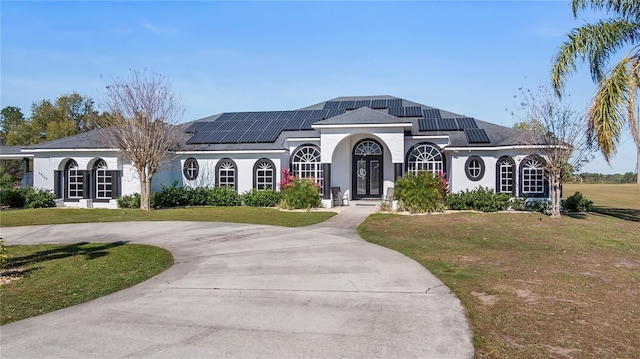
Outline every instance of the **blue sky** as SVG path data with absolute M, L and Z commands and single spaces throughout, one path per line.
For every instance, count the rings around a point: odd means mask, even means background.
M 596 17 L 591 13 L 574 20 L 568 1 L 524 1 L 300 2 L 217 2 L 213 1 L 59 2 L 1 1 L 1 107 L 18 106 L 28 117 L 33 102 L 75 92 L 92 97 L 99 105 L 102 88 L 115 76 L 127 77 L 131 68 L 152 70 L 168 77 L 176 93 L 182 97 L 187 110 L 184 122 L 223 112 L 296 109 L 340 96 L 359 95 L 391 95 L 510 127 L 516 121 L 511 113 L 518 105 L 514 97 L 521 87 L 534 88 L 548 80 L 553 56 L 568 31 Z M 599 154 L 583 171 L 614 173 L 634 172 L 636 160 L 635 146 L 630 136 L 624 136 L 610 167 Z M 577 111 L 584 111 L 595 90 L 584 65 L 568 81 L 567 93 Z

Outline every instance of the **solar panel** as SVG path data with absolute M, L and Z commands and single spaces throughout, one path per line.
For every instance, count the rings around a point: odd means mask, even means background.
M 424 109 L 423 112 L 423 114 L 425 118 L 429 118 L 440 119 L 441 117 L 440 110 L 438 109 Z
M 422 111 L 421 107 L 417 106 L 411 106 L 409 107 L 405 107 L 405 116 L 408 117 L 421 117 L 422 115 Z
M 254 124 L 247 128 L 249 130 L 262 131 L 266 129 L 269 125 L 271 121 L 269 120 L 259 120 L 254 123 Z
M 257 139 L 263 131 L 247 131 L 238 139 L 238 143 L 253 143 L 257 142 Z
M 419 131 L 438 131 L 437 120 L 438 119 L 428 118 L 422 118 L 418 120 L 419 127 Z
M 210 121 L 212 122 L 207 122 L 200 131 L 205 131 L 209 132 L 217 130 L 221 125 L 221 124 L 225 122 Z
M 374 109 L 384 109 L 388 107 L 387 104 L 387 100 L 377 99 L 379 100 L 372 100 L 371 103 L 371 108 Z
M 475 119 L 466 117 L 462 118 L 457 118 L 458 123 L 461 128 L 464 129 L 478 128 Z
M 336 109 L 339 107 L 340 103 L 340 101 L 327 101 L 324 106 L 323 109 Z
M 246 119 L 248 121 L 254 120 L 254 121 L 258 119 L 261 114 L 261 112 L 250 112 Z
M 484 129 L 474 128 L 473 129 L 469 128 L 468 129 L 464 129 L 464 132 L 469 143 L 490 143 L 490 140 Z
M 310 130 L 313 128 L 311 127 L 315 122 L 319 121 L 319 119 L 309 118 L 307 119 L 305 119 L 300 128 L 302 130 Z
M 329 110 L 315 110 L 310 114 L 309 119 L 312 119 L 316 121 L 326 118 L 327 114 L 328 114 Z
M 403 107 L 389 107 L 389 114 L 393 116 L 399 117 L 403 117 L 405 116 L 405 112 Z
M 229 131 L 229 133 L 220 141 L 223 143 L 237 143 L 240 138 L 246 133 L 246 130 L 235 130 L 233 131 Z
M 402 99 L 389 99 L 388 102 L 388 107 L 402 107 Z
M 329 110 L 322 119 L 325 119 L 334 117 L 345 113 L 345 110 L 343 109 L 335 109 L 333 110 Z
M 296 113 L 293 118 L 295 120 L 303 120 L 310 117 L 313 111 L 309 110 L 302 110 L 300 111 L 296 111 Z
M 225 121 L 227 122 L 223 122 L 219 127 L 218 130 L 232 130 L 238 126 L 241 122 L 239 121 Z
M 215 121 L 218 121 L 222 122 L 230 120 L 235 114 L 236 113 L 224 113 L 218 117 Z
M 238 112 L 229 120 L 234 121 L 241 121 L 246 119 L 250 114 L 250 112 Z
M 287 121 L 282 128 L 284 130 L 298 130 L 303 122 L 303 120 L 297 120 L 291 119 Z
M 355 108 L 367 107 L 371 107 L 371 101 L 369 100 L 358 100 L 357 102 L 356 100 Z
M 276 129 L 281 130 L 284 128 L 288 121 L 289 120 L 278 119 L 280 120 L 273 120 L 269 126 L 268 128 Z
M 276 118 L 281 119 L 292 119 L 294 116 L 296 112 L 297 111 L 284 111 L 280 113 L 280 115 Z
M 269 111 L 267 112 L 266 113 L 265 118 L 268 119 L 274 120 L 278 118 L 282 111 Z
M 460 129 L 455 118 L 444 118 L 438 120 L 438 124 L 439 130 L 444 131 L 455 131 L 460 130 Z
M 210 132 L 208 136 L 203 140 L 203 143 L 220 143 L 223 138 L 230 132 L 228 131 L 217 131 L 215 132 Z
M 210 132 L 199 132 L 190 138 L 187 142 L 189 144 L 196 144 L 205 143 L 204 140 L 209 136 Z
M 338 109 L 346 109 L 350 110 L 355 109 L 355 101 L 341 101 L 339 104 Z
M 271 129 L 267 129 L 260 134 L 256 139 L 256 142 L 274 142 L 276 138 L 277 138 L 281 131 L 282 130 L 278 129 L 270 128 Z
M 185 133 L 196 133 L 202 129 L 207 123 L 208 122 L 196 122 L 192 124 L 185 130 Z

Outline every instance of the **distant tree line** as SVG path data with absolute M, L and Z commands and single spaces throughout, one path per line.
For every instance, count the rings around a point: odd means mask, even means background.
M 591 173 L 587 173 L 573 174 L 568 178 L 568 182 L 575 183 L 601 183 L 616 184 L 637 183 L 637 174 L 632 172 L 628 172 L 623 174 L 611 174 Z
M 94 107 L 94 102 L 92 98 L 75 93 L 59 96 L 54 102 L 47 99 L 32 104 L 30 118 L 24 115 L 21 108 L 13 106 L 7 106 L 0 111 L 0 145 L 13 146 L 27 146 L 70 136 L 96 129 L 99 122 L 109 117 L 107 113 L 100 114 Z M 22 178 L 22 163 L 18 160 L 2 160 L 0 164 L 0 174 L 5 181 L 16 182 Z

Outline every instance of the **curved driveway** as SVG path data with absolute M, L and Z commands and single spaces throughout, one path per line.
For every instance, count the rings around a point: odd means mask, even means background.
M 396 252 L 362 241 L 354 229 L 373 209 L 353 206 L 324 223 L 302 228 L 286 228 L 260 225 L 196 222 L 143 222 L 79 224 L 1 228 L 6 244 L 118 241 L 153 244 L 171 250 L 176 264 L 159 275 L 136 286 L 86 303 L 0 327 L 0 358 L 128 358 L 148 357 L 173 358 L 253 358 L 264 357 L 293 358 L 397 358 L 473 358 L 472 335 L 459 300 L 435 277 L 414 261 Z

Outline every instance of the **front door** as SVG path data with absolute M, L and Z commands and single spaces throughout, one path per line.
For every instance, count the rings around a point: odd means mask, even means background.
M 352 183 L 352 199 L 371 198 L 379 198 L 382 196 L 383 174 L 383 159 L 381 146 L 375 140 L 362 140 L 354 147 L 353 158 Z

